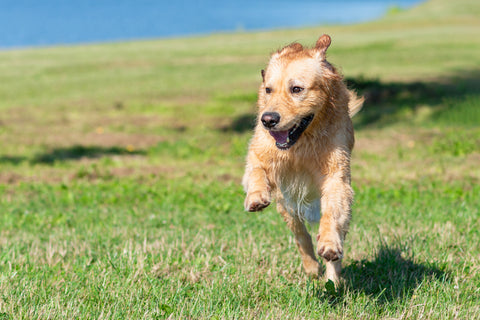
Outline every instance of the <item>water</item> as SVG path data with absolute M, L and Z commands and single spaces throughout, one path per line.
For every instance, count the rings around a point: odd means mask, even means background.
M 156 0 L 44 0 L 0 0 L 0 48 L 6 48 L 114 41 L 206 34 L 220 32 L 296 27 L 329 24 L 348 24 L 371 20 L 383 16 L 390 7 L 395 6 L 405 8 L 421 2 L 421 0 L 348 0 L 344 1 L 284 0 L 259 0 L 231 1 L 207 0 L 203 1 L 183 0 L 172 1 Z

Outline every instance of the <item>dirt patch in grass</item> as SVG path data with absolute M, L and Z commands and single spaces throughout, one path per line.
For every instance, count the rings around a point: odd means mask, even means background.
M 28 149 L 31 145 L 38 150 L 38 146 L 51 147 L 63 147 L 75 145 L 109 147 L 117 146 L 137 149 L 149 147 L 165 139 L 155 133 L 154 129 L 165 124 L 166 120 L 154 115 L 132 115 L 125 112 L 114 112 L 114 115 L 106 115 L 112 110 L 99 110 L 95 112 L 72 113 L 64 110 L 52 110 L 40 113 L 36 110 L 27 109 L 20 112 L 16 111 L 4 114 L 1 121 L 0 141 L 9 146 L 16 145 Z
M 403 148 L 412 149 L 416 147 L 429 144 L 436 137 L 442 133 L 439 129 L 433 129 L 411 128 L 407 127 L 395 128 L 396 127 L 390 129 L 370 130 L 357 130 L 355 134 L 355 142 L 354 153 L 356 152 L 360 153 L 365 152 L 378 155 L 389 156 L 391 153 L 399 148 Z
M 148 134 L 133 134 L 117 132 L 104 132 L 102 128 L 100 127 L 94 132 L 83 134 L 73 133 L 62 136 L 51 135 L 44 138 L 43 142 L 45 145 L 62 147 L 63 146 L 81 145 L 84 146 L 113 147 L 123 147 L 130 151 L 139 150 L 144 149 L 157 144 L 158 142 L 166 140 L 160 136 Z
M 459 132 L 466 137 L 450 142 L 448 133 L 435 129 L 419 129 L 403 128 L 402 132 L 391 130 L 378 130 L 366 132 L 362 132 L 358 135 L 352 161 L 352 178 L 357 184 L 366 185 L 373 183 L 392 184 L 421 179 L 430 179 L 445 181 L 480 181 L 480 170 L 478 166 L 480 159 L 480 150 L 473 150 L 469 143 L 466 147 L 462 148 L 462 143 L 468 142 L 472 132 L 464 131 Z
M 16 173 L 8 172 L 0 172 L 0 184 L 14 184 L 18 182 L 23 180 L 23 177 L 20 175 Z

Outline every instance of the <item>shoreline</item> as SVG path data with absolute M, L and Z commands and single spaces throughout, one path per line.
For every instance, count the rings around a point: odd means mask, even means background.
M 121 35 L 110 31 L 110 34 L 104 30 L 100 30 L 99 35 L 94 36 L 86 36 L 88 32 L 83 33 L 75 29 L 81 29 L 82 26 L 73 24 L 70 28 L 65 26 L 65 32 L 76 31 L 64 38 L 64 41 L 58 41 L 60 36 L 54 34 L 63 26 L 58 23 L 45 27 L 47 35 L 44 43 L 40 43 L 43 35 L 39 35 L 37 39 L 29 32 L 17 27 L 19 37 L 26 39 L 30 38 L 25 44 L 19 43 L 12 37 L 2 41 L 0 38 L 0 52 L 48 48 L 55 47 L 66 47 L 88 45 L 109 44 L 135 42 L 170 40 L 178 38 L 182 39 L 189 38 L 195 38 L 213 36 L 220 34 L 235 34 L 283 31 L 302 29 L 319 28 L 324 26 L 333 27 L 339 27 L 357 25 L 374 22 L 382 19 L 392 13 L 403 12 L 426 2 L 425 0 L 417 0 L 413 3 L 405 4 L 391 3 L 382 7 L 382 12 L 372 15 L 359 12 L 355 18 L 351 17 L 348 22 L 337 17 L 337 21 L 329 21 L 319 14 L 315 22 L 311 19 L 306 19 L 300 23 L 289 21 L 283 22 L 282 26 L 274 22 L 280 18 L 272 18 L 268 25 L 255 25 L 255 17 L 250 21 L 237 22 L 236 26 L 219 24 L 215 29 L 211 27 L 203 28 L 182 27 L 177 30 L 173 34 L 169 31 L 165 31 L 160 25 L 154 25 L 150 28 L 134 31 L 132 35 L 132 29 L 126 29 Z M 340 10 L 349 3 L 338 6 Z M 133 28 L 142 28 L 141 23 Z M 126 26 L 119 25 L 120 29 Z M 333 5 L 330 3 L 330 11 Z M 346 12 L 347 16 L 352 13 Z M 64 24 L 68 26 L 68 21 Z M 90 34 L 94 34 L 93 30 Z

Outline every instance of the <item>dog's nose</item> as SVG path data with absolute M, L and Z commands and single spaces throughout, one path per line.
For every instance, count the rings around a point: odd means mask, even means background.
M 279 114 L 276 112 L 267 112 L 262 115 L 261 120 L 263 124 L 266 128 L 272 128 L 276 126 L 279 123 L 280 119 L 280 114 Z

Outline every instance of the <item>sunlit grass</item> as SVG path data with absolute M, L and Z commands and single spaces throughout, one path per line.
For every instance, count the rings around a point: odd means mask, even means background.
M 475 2 L 437 0 L 366 24 L 250 33 L 224 34 L 203 37 L 0 52 L 0 183 L 0 318 L 232 319 L 391 318 L 470 319 L 479 318 L 479 226 L 480 97 L 479 92 L 480 8 Z M 367 98 L 364 109 L 355 117 L 356 143 L 352 161 L 352 177 L 356 196 L 350 233 L 347 238 L 343 285 L 336 290 L 304 275 L 293 238 L 273 207 L 256 214 L 242 212 L 243 193 L 240 184 L 246 150 L 255 116 L 256 91 L 269 53 L 294 40 L 311 45 L 322 32 L 333 35 L 328 59 L 342 68 L 349 85 Z

